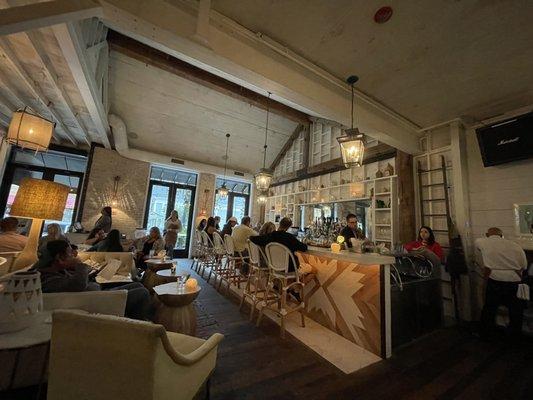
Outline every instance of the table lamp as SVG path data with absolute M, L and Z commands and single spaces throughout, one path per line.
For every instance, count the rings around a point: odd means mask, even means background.
M 25 247 L 14 262 L 12 269 L 15 271 L 29 266 L 33 264 L 37 261 L 37 251 L 43 220 L 62 220 L 67 199 L 70 189 L 69 187 L 55 182 L 30 178 L 24 178 L 21 182 L 9 214 L 16 217 L 29 218 L 33 219 L 27 243 Z

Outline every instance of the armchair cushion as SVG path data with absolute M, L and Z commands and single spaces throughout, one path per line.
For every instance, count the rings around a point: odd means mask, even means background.
M 125 311 L 127 296 L 127 290 L 114 290 L 112 291 L 98 291 L 76 292 L 43 293 L 43 306 L 44 310 L 51 311 L 62 309 L 74 309 L 86 311 L 90 313 L 123 316 Z

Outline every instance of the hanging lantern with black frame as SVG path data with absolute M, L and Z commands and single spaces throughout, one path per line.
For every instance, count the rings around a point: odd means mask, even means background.
M 221 198 L 225 198 L 228 196 L 229 192 L 228 188 L 226 186 L 226 175 L 227 167 L 228 153 L 229 143 L 230 133 L 226 134 L 226 151 L 225 155 L 224 174 L 224 180 L 222 185 L 217 189 L 217 193 Z
M 269 108 L 271 92 L 268 92 L 268 98 L 266 119 L 265 136 L 264 152 L 263 163 L 263 168 L 256 174 L 254 178 L 256 187 L 260 192 L 265 192 L 269 189 L 272 182 L 273 175 L 271 171 L 266 168 L 267 141 L 268 132 L 269 114 Z
M 360 132 L 357 128 L 354 128 L 354 85 L 358 80 L 358 76 L 350 76 L 347 80 L 351 87 L 351 128 L 346 130 L 344 135 L 337 138 L 340 148 L 343 162 L 346 168 L 354 166 L 359 167 L 362 165 L 363 161 L 365 146 L 365 139 L 364 134 Z

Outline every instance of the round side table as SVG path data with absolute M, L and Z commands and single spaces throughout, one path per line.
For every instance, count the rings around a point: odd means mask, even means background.
M 166 284 L 155 286 L 154 290 L 160 303 L 155 315 L 154 322 L 161 324 L 169 331 L 186 334 L 192 336 L 196 334 L 196 312 L 193 303 L 202 288 L 198 285 L 193 291 L 184 287 L 179 289 L 176 282 L 171 282 Z
M 3 384 L 0 390 L 6 390 L 30 385 L 34 384 L 38 384 L 38 391 L 37 396 L 40 395 L 41 388 L 44 381 L 48 364 L 49 346 L 52 326 L 51 321 L 51 312 L 44 311 L 37 314 L 37 318 L 32 325 L 24 329 L 18 331 L 0 334 L 0 360 L 4 361 L 13 359 L 11 368 L 7 364 L 1 375 Z M 14 359 L 9 354 L 14 352 Z M 25 356 L 21 356 L 23 352 Z
M 173 264 L 173 260 L 151 259 L 146 260 L 147 268 L 144 274 L 143 281 L 143 285 L 151 292 L 153 292 L 153 288 L 158 285 L 157 278 L 157 272 L 163 270 L 170 270 Z

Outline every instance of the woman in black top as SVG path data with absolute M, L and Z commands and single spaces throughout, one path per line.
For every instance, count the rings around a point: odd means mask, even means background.
M 123 252 L 124 250 L 122 246 L 121 241 L 120 233 L 117 229 L 112 229 L 109 233 L 106 238 L 90 248 L 86 251 L 93 252 Z
M 216 232 L 216 222 L 214 218 L 215 217 L 209 217 L 207 221 L 207 223 L 204 230 L 208 235 L 211 241 L 212 243 L 213 241 L 213 233 Z
M 111 230 L 112 222 L 112 211 L 111 207 L 107 206 L 102 209 L 101 213 L 101 217 L 96 221 L 94 228 L 96 230 L 102 229 L 106 233 L 107 233 Z

